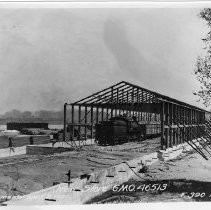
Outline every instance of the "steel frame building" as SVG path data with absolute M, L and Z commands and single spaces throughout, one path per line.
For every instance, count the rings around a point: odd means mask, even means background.
M 194 139 L 202 137 L 206 131 L 205 129 L 206 125 L 210 126 L 208 121 L 205 119 L 211 114 L 207 111 L 192 105 L 141 87 L 124 81 L 118 83 L 75 102 L 70 104 L 64 103 L 64 141 L 72 140 L 74 142 L 75 138 L 74 131 L 78 133 L 77 141 L 85 143 L 88 138 L 94 139 L 94 125 L 100 121 L 108 120 L 111 117 L 122 114 L 126 114 L 130 116 L 137 116 L 138 121 L 151 122 L 159 122 L 161 129 L 161 140 L 160 138 L 161 149 L 165 149 L 185 142 L 190 142 Z M 70 113 L 68 113 L 68 108 L 70 108 Z M 194 147 L 197 145 L 191 143 Z M 69 118 L 69 114 L 72 116 Z

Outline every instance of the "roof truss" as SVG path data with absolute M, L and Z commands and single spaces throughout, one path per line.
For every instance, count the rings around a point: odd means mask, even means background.
M 116 106 L 121 106 L 121 105 L 125 107 L 125 105 L 129 106 L 134 104 L 153 103 L 159 103 L 163 101 L 172 103 L 176 104 L 190 108 L 195 109 L 202 111 L 206 111 L 199 108 L 186 103 L 167 96 L 158 93 L 141 87 L 124 81 L 118 83 L 107 88 L 97 92 L 89 96 L 75 102 L 71 104 L 73 105 L 86 106 L 106 107 L 110 108 Z

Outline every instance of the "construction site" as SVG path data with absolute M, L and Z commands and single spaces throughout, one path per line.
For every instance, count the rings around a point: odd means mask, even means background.
M 63 129 L 59 131 L 59 135 L 56 141 L 52 140 L 48 135 L 25 135 L 12 138 L 14 142 L 18 142 L 11 153 L 7 147 L 7 143 L 1 144 L 0 161 L 0 205 L 81 204 L 102 203 L 141 202 L 172 201 L 209 201 L 211 197 L 210 187 L 211 179 L 210 175 L 211 165 L 211 113 L 200 108 L 161 94 L 127 82 L 122 81 L 75 102 L 64 104 L 64 118 Z M 196 196 L 190 193 L 195 192 L 201 194 Z M 5 138 L 2 142 L 8 142 Z

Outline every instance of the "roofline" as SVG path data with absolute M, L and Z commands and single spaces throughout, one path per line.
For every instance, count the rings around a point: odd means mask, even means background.
M 161 97 L 167 98 L 169 101 L 167 102 L 171 102 L 173 101 L 180 104 L 187 106 L 189 106 L 195 109 L 200 109 L 198 110 L 204 111 L 210 113 L 211 113 L 211 111 L 208 111 L 199 107 L 195 106 L 183 101 L 167 96 L 162 94 L 155 91 L 150 90 L 137 85 L 135 85 L 129 82 L 123 81 L 121 81 L 129 85 L 132 85 L 138 88 L 140 88 L 146 91 L 148 91 L 152 93 Z M 160 100 L 162 100 L 161 98 Z
M 113 87 L 120 85 L 122 83 L 123 83 L 130 86 L 142 89 L 143 90 L 155 95 L 161 98 L 158 99 L 161 101 L 173 103 L 184 106 L 199 110 L 207 113 L 211 113 L 211 111 L 208 111 L 199 107 L 192 105 L 183 101 L 181 101 L 177 99 L 164 95 L 155 91 L 153 91 L 149 89 L 144 88 L 140 86 L 133 84 L 129 82 L 123 81 L 122 81 L 113 85 L 96 92 L 82 99 L 76 101 L 68 105 L 80 105 L 79 103 L 82 101 L 87 99 L 94 95 L 99 94 L 101 92 L 106 91 Z

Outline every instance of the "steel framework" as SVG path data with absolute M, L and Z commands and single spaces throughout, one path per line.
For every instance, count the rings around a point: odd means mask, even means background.
M 200 150 L 192 141 L 193 140 L 204 136 L 207 128 L 206 124 L 207 120 L 206 118 L 210 118 L 210 113 L 197 107 L 175 99 L 147 89 L 135 85 L 124 81 L 118 83 L 82 99 L 70 104 L 64 103 L 64 141 L 71 141 L 74 145 L 77 139 L 79 145 L 85 144 L 87 139 L 94 139 L 94 125 L 100 121 L 108 120 L 111 117 L 122 114 L 126 114 L 130 116 L 137 116 L 138 121 L 151 122 L 159 122 L 161 130 L 161 137 L 160 141 L 161 145 L 161 149 L 166 149 L 173 146 L 186 142 L 190 143 L 195 149 Z M 68 119 L 69 113 L 71 117 Z

